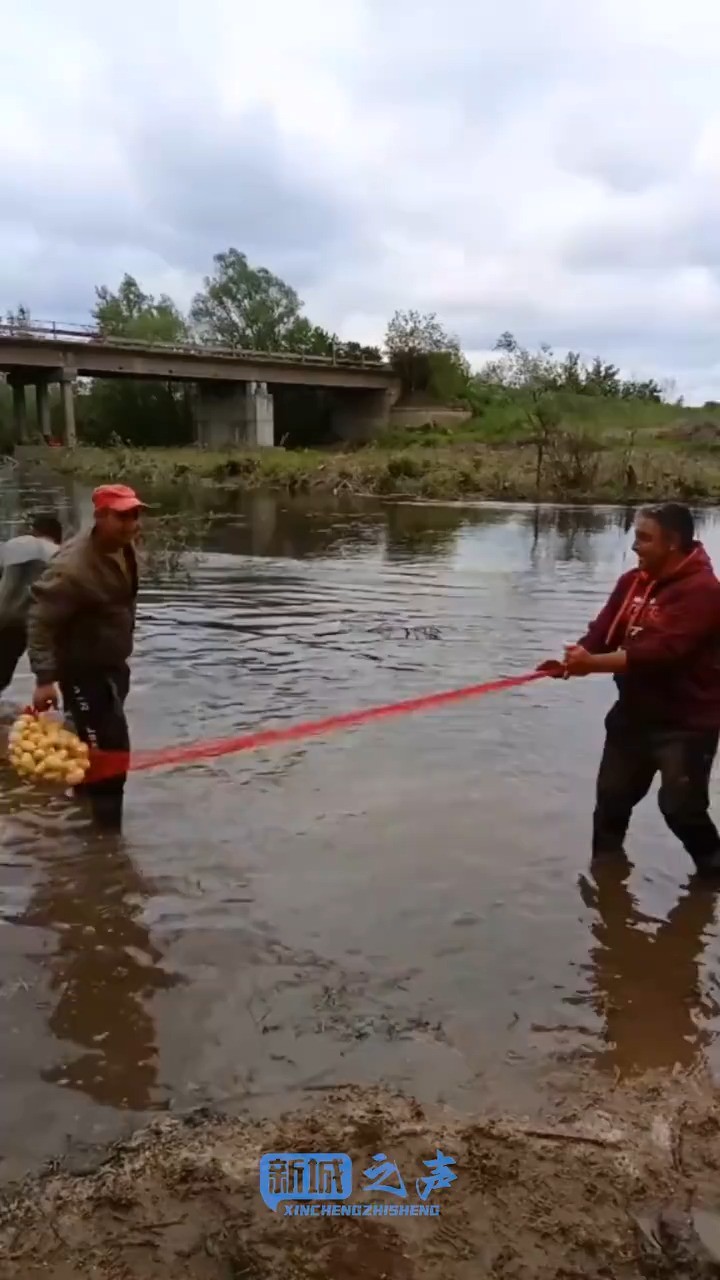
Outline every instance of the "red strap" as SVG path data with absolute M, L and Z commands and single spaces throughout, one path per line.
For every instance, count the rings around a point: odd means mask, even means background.
M 282 728 L 254 731 L 241 736 L 135 753 L 95 751 L 91 753 L 91 762 L 86 781 L 96 781 L 130 771 L 137 771 L 167 765 L 187 763 L 284 743 L 366 723 L 378 719 L 425 710 L 466 699 L 525 685 L 548 676 L 546 671 L 536 671 L 524 675 L 506 678 L 357 711 L 299 723 Z

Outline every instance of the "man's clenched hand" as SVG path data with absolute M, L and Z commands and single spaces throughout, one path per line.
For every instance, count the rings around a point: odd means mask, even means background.
M 59 698 L 57 689 L 54 683 L 48 684 L 38 684 L 35 689 L 33 695 L 33 707 L 39 711 L 44 711 L 51 707 L 57 709 L 59 705 Z

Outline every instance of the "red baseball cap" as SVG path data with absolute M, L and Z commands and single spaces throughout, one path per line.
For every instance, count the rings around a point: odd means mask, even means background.
M 92 500 L 95 510 L 108 509 L 120 513 L 138 509 L 146 509 L 147 505 L 140 500 L 134 490 L 124 485 L 105 485 L 97 488 L 93 491 Z

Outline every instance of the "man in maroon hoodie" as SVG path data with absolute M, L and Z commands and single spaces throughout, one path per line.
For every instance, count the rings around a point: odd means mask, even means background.
M 709 815 L 708 783 L 720 736 L 720 584 L 702 544 L 696 540 L 691 510 L 681 504 L 669 503 L 641 510 L 636 521 L 633 548 L 638 557 L 638 568 L 621 576 L 607 602 L 582 639 L 566 649 L 563 662 L 542 663 L 540 668 L 561 679 L 603 672 L 614 676 L 619 696 L 606 719 L 606 740 L 598 776 L 593 828 L 593 858 L 621 854 L 632 811 L 647 794 L 658 771 L 660 775 L 659 806 L 665 820 L 703 874 L 720 875 L 720 836 Z

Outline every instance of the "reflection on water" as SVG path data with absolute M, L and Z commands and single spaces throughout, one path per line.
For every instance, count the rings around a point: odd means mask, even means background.
M 60 797 L 47 802 L 0 769 L 0 1083 L 5 1101 L 0 1124 L 5 1177 L 62 1148 L 65 1140 L 100 1141 L 157 1109 L 215 1100 L 279 1109 L 304 1088 L 374 1079 L 473 1109 L 487 1100 L 531 1108 L 549 1070 L 578 1058 L 620 1075 L 677 1064 L 718 1069 L 718 930 L 713 893 L 687 888 L 688 863 L 649 800 L 634 815 L 629 845 L 634 867 L 587 869 L 594 785 L 611 685 L 599 679 L 559 685 L 552 682 L 292 746 L 131 776 L 123 843 L 97 843 L 80 815 Z M 525 671 L 582 633 L 620 570 L 632 564 L 629 511 L 495 505 L 442 507 L 227 494 L 177 487 L 165 504 L 221 512 L 193 582 L 154 581 L 142 589 L 128 714 L 137 746 L 158 746 L 345 711 Z M 0 478 L 0 534 L 10 536 L 33 507 L 53 505 L 72 525 L 89 514 L 86 488 L 13 471 Z M 22 663 L 2 716 L 27 700 L 32 678 Z M 710 513 L 701 527 L 710 553 L 720 557 L 720 522 Z
M 717 901 L 716 891 L 698 884 L 684 891 L 663 919 L 657 920 L 643 913 L 629 885 L 630 867 L 622 860 L 594 869 L 592 876 L 581 878 L 581 895 L 596 917 L 591 930 L 596 943 L 590 950 L 589 980 L 592 992 L 591 1003 L 604 1024 L 603 1037 L 606 1047 L 598 1052 L 597 1063 L 624 1076 L 654 1069 L 698 1067 L 716 1035 L 710 1028 L 720 1012 L 720 1005 L 705 988 L 701 967 L 706 944 L 713 939 Z
M 161 966 L 162 952 L 153 942 L 142 917 L 144 905 L 153 890 L 134 866 L 121 841 L 104 839 L 102 846 L 93 850 L 81 847 L 68 855 L 58 849 L 43 852 L 39 859 L 39 876 L 25 910 L 11 919 L 15 925 L 45 928 L 56 936 L 56 950 L 45 959 L 52 1009 L 47 1020 L 48 1029 L 62 1043 L 62 1058 L 41 1073 L 45 1081 L 78 1089 L 101 1104 L 141 1111 L 156 1104 L 158 1046 L 151 1001 L 154 992 L 171 988 L 178 980 Z

